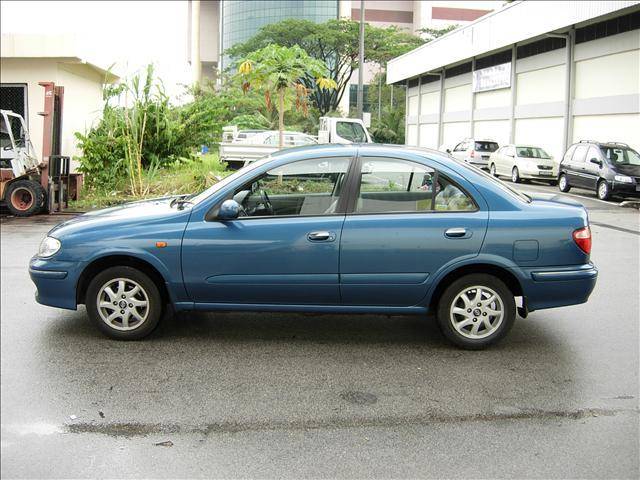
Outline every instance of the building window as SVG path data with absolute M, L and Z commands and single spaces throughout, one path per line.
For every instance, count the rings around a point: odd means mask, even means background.
M 472 62 L 468 62 L 446 69 L 445 72 L 445 78 L 449 78 L 468 73 L 472 72 Z
M 541 40 L 517 47 L 517 59 L 521 59 L 563 48 L 566 46 L 566 40 L 563 38 L 546 38 Z
M 480 58 L 476 58 L 475 65 L 475 69 L 478 70 L 486 68 L 511 62 L 512 53 L 511 50 L 504 50 L 506 51 L 499 52 L 495 54 Z
M 357 108 L 357 88 L 358 88 L 357 84 L 351 84 L 349 87 L 349 104 L 350 108 Z M 363 112 L 370 112 L 369 91 L 369 85 L 363 85 Z
M 575 43 L 577 44 L 586 42 L 633 30 L 640 29 L 640 10 L 629 14 L 590 25 L 582 28 L 576 29 L 576 34 Z

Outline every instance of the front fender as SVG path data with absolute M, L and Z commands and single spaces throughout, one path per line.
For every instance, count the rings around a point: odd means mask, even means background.
M 92 264 L 105 258 L 121 256 L 131 257 L 148 264 L 154 268 L 164 280 L 172 303 L 188 301 L 188 297 L 182 279 L 180 260 L 180 246 L 177 245 L 172 248 L 170 245 L 162 249 L 158 248 L 159 255 L 155 255 L 148 250 L 142 248 L 122 246 L 118 248 L 112 248 L 106 247 L 95 250 L 91 256 L 84 263 L 82 270 L 83 272 Z

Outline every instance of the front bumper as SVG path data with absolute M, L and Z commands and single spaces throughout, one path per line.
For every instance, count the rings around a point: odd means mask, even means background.
M 616 195 L 636 197 L 640 197 L 640 183 L 630 183 L 614 182 L 616 181 L 610 183 L 611 189 L 611 193 Z
M 596 284 L 598 271 L 594 264 L 589 264 L 560 267 L 535 267 L 522 269 L 523 278 L 522 285 L 527 306 L 529 311 L 586 303 Z
M 49 259 L 41 259 L 36 256 L 31 259 L 29 266 L 29 274 L 31 279 L 36 286 L 37 290 L 35 298 L 37 302 L 43 305 L 74 310 L 77 308 L 76 295 L 76 289 L 78 277 L 78 272 L 81 271 L 78 263 L 72 262 L 57 261 Z

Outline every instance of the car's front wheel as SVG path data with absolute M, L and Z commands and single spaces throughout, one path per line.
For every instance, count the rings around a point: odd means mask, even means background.
M 501 339 L 509 332 L 515 320 L 516 310 L 514 295 L 505 284 L 497 277 L 485 274 L 471 274 L 460 278 L 447 287 L 439 301 L 437 317 L 440 328 L 444 335 L 454 344 L 465 349 L 480 349 L 488 347 Z
M 512 172 L 511 179 L 513 183 L 518 183 L 521 181 L 520 178 L 519 171 L 517 167 L 513 167 Z
M 490 174 L 495 177 L 497 177 L 497 174 L 495 164 L 492 163 L 490 167 Z
M 85 300 L 87 311 L 90 318 L 103 333 L 112 338 L 120 340 L 137 340 L 147 336 L 157 327 L 161 318 L 163 305 L 161 295 L 157 286 L 146 274 L 137 269 L 126 266 L 116 266 L 105 270 L 94 277 L 87 289 Z
M 603 179 L 598 182 L 597 189 L 597 195 L 600 200 L 608 200 L 611 196 L 609 185 L 607 181 Z
M 561 192 L 569 192 L 571 188 L 568 181 L 567 177 L 565 174 L 561 174 L 558 181 L 558 187 Z

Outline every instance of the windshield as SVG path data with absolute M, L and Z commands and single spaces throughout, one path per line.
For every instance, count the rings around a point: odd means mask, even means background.
M 517 155 L 522 158 L 548 159 L 550 158 L 546 151 L 539 147 L 535 147 L 517 146 Z
M 271 160 L 272 156 L 267 156 L 257 161 L 245 166 L 237 171 L 214 184 L 210 187 L 192 198 L 188 199 L 190 203 L 195 205 L 202 201 L 243 175 L 261 166 Z
M 600 148 L 602 153 L 608 161 L 616 165 L 629 165 L 640 166 L 640 155 L 634 150 L 630 148 L 611 147 L 607 146 L 601 146 Z
M 499 146 L 496 142 L 479 141 L 475 141 L 475 150 L 479 152 L 493 152 L 497 150 Z
M 347 122 L 336 122 L 336 131 L 337 135 L 351 142 L 356 143 L 367 143 L 367 138 L 365 132 L 361 125 L 357 123 Z

